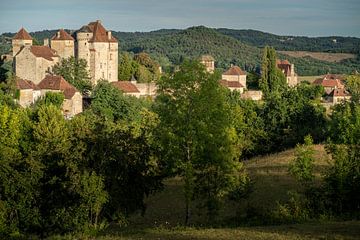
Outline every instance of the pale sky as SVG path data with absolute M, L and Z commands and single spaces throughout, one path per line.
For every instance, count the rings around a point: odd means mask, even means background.
M 49 30 L 62 28 L 71 29 L 77 29 L 91 21 L 98 19 L 102 20 L 104 26 L 108 29 L 118 31 L 148 31 L 166 28 L 181 29 L 201 25 L 214 28 L 250 29 L 259 30 L 276 34 L 285 35 L 320 36 L 331 36 L 335 35 L 360 37 L 360 0 L 0 0 L 0 33 L 7 32 L 16 32 L 23 26 L 29 31 Z

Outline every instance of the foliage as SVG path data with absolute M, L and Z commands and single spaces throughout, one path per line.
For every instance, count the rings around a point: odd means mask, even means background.
M 222 198 L 237 188 L 241 179 L 242 167 L 238 162 L 239 149 L 235 148 L 236 132 L 231 126 L 228 114 L 230 110 L 226 100 L 226 92 L 218 83 L 219 75 L 206 73 L 203 65 L 198 62 L 185 61 L 178 72 L 171 76 L 162 78 L 159 82 L 159 94 L 156 100 L 155 110 L 159 115 L 161 121 L 159 139 L 164 150 L 162 154 L 172 172 L 179 174 L 183 178 L 185 183 L 184 190 L 186 210 L 186 225 L 190 216 L 191 200 L 195 198 L 200 200 L 199 207 L 205 207 L 210 220 L 217 216 Z
M 70 57 L 66 59 L 62 59 L 60 63 L 58 63 L 54 66 L 52 70 L 54 74 L 62 76 L 62 77 L 76 88 L 84 95 L 88 95 L 92 89 L 92 85 L 87 68 L 87 64 L 86 60 L 82 59 L 77 59 L 74 57 Z
M 300 182 L 303 184 L 307 184 L 313 180 L 314 178 L 313 172 L 314 164 L 313 165 L 314 159 L 314 151 L 312 146 L 313 142 L 313 141 L 310 135 L 306 135 L 304 140 L 304 144 L 302 145 L 298 144 L 295 150 L 295 158 L 289 168 L 289 172 Z
M 118 79 L 121 81 L 127 81 L 131 80 L 131 77 L 134 76 L 136 68 L 136 67 L 134 68 L 135 65 L 131 57 L 127 52 L 119 54 L 119 62 L 118 75 Z
M 349 75 L 346 79 L 346 86 L 347 88 L 350 92 L 352 97 L 352 101 L 356 103 L 360 103 L 360 75 L 359 73 L 355 73 L 351 75 Z
M 47 105 L 53 105 L 57 107 L 59 110 L 62 106 L 65 98 L 63 93 L 61 92 L 46 92 L 44 97 L 43 97 L 39 99 L 35 102 L 35 106 L 39 106 L 44 104 Z

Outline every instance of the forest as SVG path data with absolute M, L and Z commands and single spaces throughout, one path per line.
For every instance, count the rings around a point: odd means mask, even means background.
M 97 236 L 112 225 L 131 226 L 129 218 L 135 214 L 146 216 L 147 212 L 146 198 L 163 190 L 166 180 L 177 178 L 182 182 L 182 187 L 178 194 L 182 195 L 184 218 L 181 227 L 205 227 L 278 224 L 305 222 L 316 220 L 359 220 L 360 213 L 360 74 L 347 75 L 346 84 L 353 100 L 336 105 L 330 115 L 320 103 L 320 98 L 325 90 L 321 87 L 303 83 L 294 88 L 288 88 L 284 75 L 276 66 L 276 51 L 267 46 L 262 53 L 261 74 L 258 85 L 264 94 L 264 100 L 260 102 L 241 99 L 238 93 L 230 91 L 219 84 L 220 73 L 209 74 L 197 60 L 184 60 L 178 70 L 164 75 L 157 80 L 158 90 L 156 99 L 136 98 L 125 95 L 106 81 L 101 82 L 90 91 L 91 105 L 82 113 L 69 120 L 65 120 L 60 109 L 64 96 L 60 93 L 50 93 L 28 108 L 20 108 L 16 102 L 15 78 L 9 71 L 0 87 L 0 238 L 7 239 L 50 238 L 54 236 L 65 236 L 69 239 L 77 238 L 90 239 Z M 254 181 L 243 166 L 249 158 L 275 153 L 295 147 L 295 155 L 288 169 L 289 174 L 302 188 L 293 190 L 292 197 L 278 206 L 275 212 L 255 212 L 248 207 L 247 213 L 233 210 L 235 214 L 225 222 L 218 220 L 226 200 L 239 205 L 255 192 Z M 324 145 L 332 160 L 320 181 L 315 181 L 314 165 L 315 155 L 314 144 Z M 203 213 L 206 219 L 199 225 L 193 223 L 195 209 Z M 78 76 L 72 80 L 85 87 L 82 76 Z
M 119 39 L 119 50 L 132 54 L 138 54 L 142 52 L 146 52 L 166 70 L 170 69 L 182 63 L 184 59 L 192 59 L 197 58 L 204 54 L 210 54 L 216 59 L 216 67 L 223 70 L 229 68 L 231 64 L 237 65 L 249 72 L 255 71 L 260 72 L 261 58 L 262 54 L 260 49 L 267 45 L 274 46 L 276 50 L 290 50 L 326 52 L 344 52 L 359 55 L 359 38 L 344 37 L 326 37 L 320 38 L 279 36 L 257 31 L 247 30 L 215 29 L 209 28 L 202 26 L 188 28 L 184 30 L 161 30 L 150 32 L 137 32 L 133 33 L 125 32 L 113 32 L 113 35 Z M 295 64 L 297 74 L 301 76 L 316 76 L 329 73 L 340 74 L 350 74 L 355 70 L 359 70 L 360 62 L 360 58 L 350 59 L 346 59 L 338 63 L 317 60 L 310 57 L 296 58 L 278 54 L 280 59 L 286 59 Z M 13 33 L 5 33 L 0 36 L 0 54 L 3 54 L 10 50 L 11 41 L 8 39 L 14 35 Z M 56 32 L 56 30 L 45 30 L 32 33 L 30 34 L 37 40 L 38 44 L 42 44 L 44 38 L 51 38 Z M 337 39 L 336 44 L 331 40 Z

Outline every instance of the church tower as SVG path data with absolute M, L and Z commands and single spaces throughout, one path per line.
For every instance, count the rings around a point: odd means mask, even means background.
M 12 39 L 12 54 L 13 58 L 24 46 L 32 46 L 33 40 L 29 33 L 23 28 L 21 28 L 18 32 Z

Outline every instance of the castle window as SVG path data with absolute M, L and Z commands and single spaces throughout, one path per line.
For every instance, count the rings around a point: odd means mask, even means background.
M 85 45 L 86 47 L 86 43 L 85 41 Z
M 100 69 L 102 69 L 102 63 L 100 63 Z
M 112 60 L 112 54 L 110 54 L 110 60 Z
M 109 73 L 109 79 L 111 79 L 111 73 Z
M 102 78 L 106 77 L 105 76 L 103 71 L 102 74 Z

